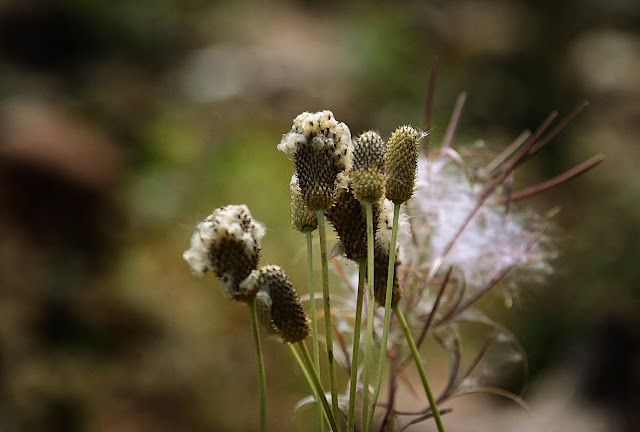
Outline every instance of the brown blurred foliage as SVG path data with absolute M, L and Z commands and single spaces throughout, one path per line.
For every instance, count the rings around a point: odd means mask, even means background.
M 633 431 L 639 423 L 630 408 L 640 379 L 630 360 L 639 358 L 637 325 L 625 318 L 637 314 L 639 288 L 640 152 L 640 5 L 629 0 L 505 1 L 306 2 L 200 1 L 135 2 L 0 0 L 0 429 L 7 431 L 241 431 L 258 429 L 257 383 L 246 310 L 240 305 L 223 301 L 213 278 L 194 280 L 180 257 L 196 222 L 220 205 L 245 203 L 268 228 L 263 260 L 285 266 L 297 285 L 304 286 L 303 239 L 288 225 L 289 164 L 274 148 L 298 112 L 329 108 L 356 133 L 375 127 L 385 136 L 399 124 L 422 125 L 428 67 L 434 54 L 441 58 L 431 142 L 437 146 L 458 91 L 468 91 L 469 99 L 455 145 L 466 145 L 480 138 L 497 151 L 525 128 L 534 128 L 549 110 L 567 111 L 583 97 L 592 105 L 551 147 L 527 167 L 525 178 L 531 183 L 555 175 L 595 153 L 605 152 L 608 162 L 589 175 L 530 201 L 536 207 L 563 204 L 558 240 L 563 253 L 549 287 L 532 287 L 503 318 L 520 337 L 530 357 L 534 377 L 566 360 L 571 370 L 594 370 L 591 381 L 559 380 L 547 390 L 560 399 L 567 385 L 580 390 Z M 283 347 L 266 342 L 270 430 L 304 430 L 313 413 L 292 414 L 294 403 L 308 393 Z M 585 355 L 569 356 L 567 347 L 585 339 Z M 448 416 L 465 417 L 463 408 Z M 623 317 L 609 325 L 609 316 Z

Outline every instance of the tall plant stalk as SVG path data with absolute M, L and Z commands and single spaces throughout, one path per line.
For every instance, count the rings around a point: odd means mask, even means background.
M 368 430 L 369 390 L 369 376 L 372 350 L 373 334 L 373 328 L 375 301 L 374 286 L 374 242 L 373 219 L 373 202 L 367 199 L 365 206 L 367 225 L 367 280 L 368 284 L 367 319 L 367 324 L 365 354 L 362 377 L 363 385 L 363 393 L 362 420 L 363 430 Z M 374 410 L 375 406 L 370 408 Z
M 366 269 L 367 267 L 365 259 L 361 259 L 358 264 L 359 266 L 359 278 L 356 305 L 356 309 L 353 336 L 353 349 L 351 365 L 349 400 L 347 431 L 353 432 L 355 427 L 355 405 L 357 382 L 359 364 L 360 338 L 362 315 L 362 309 L 364 293 L 364 284 L 366 277 Z
M 430 388 L 424 367 L 423 367 L 421 358 L 403 313 L 401 309 L 396 304 L 393 308 L 394 312 L 396 315 L 403 331 L 406 340 L 419 373 L 421 381 L 430 405 L 431 410 L 439 432 L 445 432 L 438 407 Z
M 387 343 L 389 334 L 392 306 L 392 294 L 394 282 L 394 275 L 396 252 L 397 233 L 400 207 L 402 203 L 394 202 L 394 207 L 392 231 L 389 255 L 389 263 L 387 277 L 387 281 L 385 297 L 385 309 L 383 333 L 377 375 L 377 379 L 372 400 L 372 410 L 369 416 L 368 425 L 372 424 L 375 409 L 379 395 L 387 358 Z
M 328 257 L 326 239 L 325 216 L 325 210 L 321 209 L 316 211 L 318 222 L 318 229 L 320 241 L 321 261 L 321 268 L 323 291 L 324 314 L 325 328 L 325 334 L 328 358 L 328 364 L 330 380 L 331 394 L 333 413 L 336 418 L 339 427 L 340 414 L 338 401 L 337 380 L 335 366 L 333 340 L 332 331 L 333 333 L 330 303 L 328 264 Z
M 260 418 L 260 428 L 261 432 L 266 432 L 267 411 L 266 408 L 266 380 L 263 359 L 260 339 L 258 331 L 256 312 L 256 303 L 255 296 L 248 301 L 249 312 L 250 314 L 251 327 L 256 353 L 259 381 Z
M 318 375 L 314 368 L 310 355 L 303 341 L 298 342 L 298 346 L 302 354 L 302 363 L 300 362 L 300 358 L 290 342 L 288 345 L 303 371 L 303 373 L 307 378 L 311 380 L 312 386 L 316 397 L 320 402 L 324 410 L 325 416 L 333 432 L 338 432 L 339 430 L 337 424 L 327 400 L 321 383 Z
M 310 310 L 311 314 L 312 336 L 312 343 L 313 363 L 316 371 L 320 376 L 320 357 L 318 337 L 318 331 L 316 307 L 313 271 L 312 229 L 305 229 L 307 249 L 307 276 Z M 324 427 L 322 409 L 321 405 L 317 403 L 317 407 L 319 426 L 319 431 L 324 432 Z

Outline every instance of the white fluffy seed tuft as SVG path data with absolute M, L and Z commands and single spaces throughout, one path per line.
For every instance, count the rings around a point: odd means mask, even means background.
M 300 114 L 294 119 L 291 131 L 284 135 L 277 147 L 278 150 L 284 153 L 291 159 L 296 151 L 307 144 L 318 150 L 326 148 L 330 148 L 347 170 L 351 167 L 353 157 L 352 152 L 351 133 L 347 125 L 336 120 L 332 112 L 328 110 L 324 110 L 316 113 L 304 112 Z
M 199 277 L 203 276 L 206 272 L 214 270 L 211 263 L 210 252 L 215 243 L 227 238 L 244 245 L 248 255 L 254 253 L 255 249 L 261 247 L 261 241 L 265 234 L 265 227 L 253 219 L 247 205 L 229 205 L 213 211 L 207 218 L 200 222 L 191 238 L 190 248 L 183 253 L 183 258 L 189 265 L 193 274 Z

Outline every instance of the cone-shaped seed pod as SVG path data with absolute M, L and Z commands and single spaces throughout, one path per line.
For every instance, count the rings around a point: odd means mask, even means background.
M 301 232 L 305 232 L 305 230 L 315 230 L 318 226 L 317 216 L 307 205 L 304 200 L 295 175 L 292 178 L 290 185 L 291 197 L 291 221 L 295 229 Z
M 419 132 L 410 126 L 402 126 L 395 130 L 388 141 L 385 156 L 386 186 L 386 198 L 395 202 L 404 202 L 410 199 L 414 190 L 419 149 L 419 141 L 422 136 Z
M 294 343 L 305 339 L 310 331 L 310 321 L 293 286 L 285 272 L 279 266 L 269 265 L 252 272 L 250 276 L 242 283 L 242 288 L 249 292 L 257 292 L 256 298 L 259 302 L 259 315 L 268 320 L 266 327 L 267 331 L 274 333 L 284 341 Z
M 359 136 L 355 141 L 353 153 L 353 168 L 351 172 L 351 184 L 354 195 L 360 201 L 370 200 L 377 201 L 384 195 L 385 180 L 384 167 L 384 158 L 385 146 L 383 140 L 377 132 L 371 131 L 367 131 Z
M 356 261 L 367 256 L 367 242 L 366 219 L 365 207 L 361 202 L 357 200 L 350 188 L 340 188 L 336 196 L 336 200 L 334 204 L 327 213 L 327 220 L 331 223 L 339 237 L 347 258 Z M 377 228 L 379 216 L 378 203 L 373 206 L 374 231 Z
M 225 296 L 235 300 L 246 301 L 255 294 L 243 291 L 240 287 L 240 282 L 244 280 L 258 265 L 261 241 L 265 231 L 264 226 L 253 219 L 249 210 L 245 205 L 230 205 L 216 210 L 197 226 L 197 230 L 192 236 L 190 249 L 184 252 L 183 257 L 190 266 L 193 273 L 200 277 L 210 271 L 217 275 L 220 279 Z
M 294 161 L 294 167 L 299 186 L 304 200 L 311 210 L 328 209 L 333 202 L 339 173 L 350 170 L 352 160 L 352 150 L 351 135 L 348 127 L 344 124 L 336 121 L 331 111 L 322 111 L 315 113 L 304 112 L 295 118 L 291 132 L 284 135 L 278 149 L 283 152 Z
M 386 297 L 387 280 L 389 261 L 389 248 L 382 246 L 377 242 L 374 249 L 374 291 L 376 303 L 384 308 Z M 392 305 L 394 305 L 402 298 L 402 288 L 399 286 L 397 278 L 397 269 L 400 264 L 399 259 L 396 257 L 394 269 L 394 279 L 392 291 Z

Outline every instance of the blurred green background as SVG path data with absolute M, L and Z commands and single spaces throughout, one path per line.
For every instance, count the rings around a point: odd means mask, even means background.
M 549 147 L 521 170 L 515 187 L 543 181 L 602 151 L 608 160 L 592 172 L 525 203 L 542 212 L 560 203 L 555 232 L 560 254 L 554 275 L 544 287 L 525 287 L 511 310 L 497 304 L 493 313 L 521 339 L 530 359 L 532 384 L 560 367 L 586 372 L 575 388 L 628 425 L 637 425 L 637 388 L 640 383 L 638 323 L 640 280 L 640 4 L 632 0 L 351 2 L 174 0 L 118 2 L 102 0 L 0 1 L 0 431 L 245 431 L 258 429 L 257 380 L 246 307 L 223 300 L 213 276 L 196 280 L 180 257 L 196 224 L 218 206 L 245 203 L 268 228 L 261 262 L 283 265 L 299 287 L 305 286 L 304 238 L 290 227 L 288 215 L 291 163 L 274 148 L 299 112 L 329 109 L 356 134 L 373 127 L 386 136 L 398 125 L 409 123 L 422 128 L 429 68 L 434 55 L 440 56 L 430 143 L 438 147 L 458 92 L 467 91 L 468 97 L 454 147 L 469 145 L 482 138 L 490 149 L 500 151 L 525 128 L 535 128 L 552 109 L 566 113 L 585 97 L 592 104 Z M 284 346 L 265 342 L 269 400 L 269 431 L 309 430 L 313 409 L 294 418 L 293 407 L 308 392 Z

